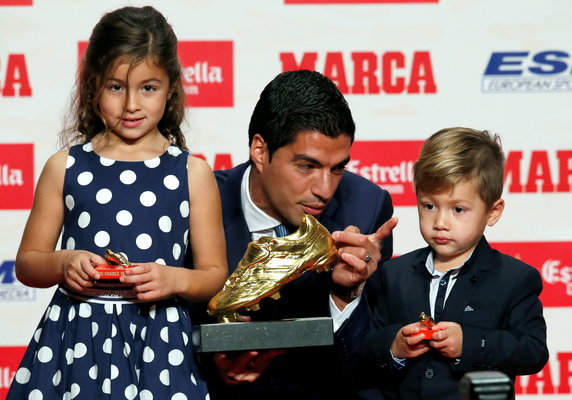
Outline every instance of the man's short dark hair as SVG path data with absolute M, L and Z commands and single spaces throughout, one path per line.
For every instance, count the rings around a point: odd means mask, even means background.
M 329 137 L 334 138 L 344 134 L 349 136 L 353 142 L 355 130 L 355 125 L 347 102 L 335 84 L 328 78 L 316 71 L 302 70 L 284 72 L 276 76 L 263 90 L 252 114 L 249 129 L 249 146 L 255 134 L 261 135 L 267 144 L 270 156 L 278 149 L 293 142 L 297 134 L 303 131 L 316 131 Z

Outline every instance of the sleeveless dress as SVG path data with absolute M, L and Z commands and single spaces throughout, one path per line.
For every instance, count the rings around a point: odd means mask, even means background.
M 209 399 L 206 384 L 200 377 L 193 355 L 190 318 L 182 300 L 175 297 L 157 302 L 138 302 L 130 287 L 102 281 L 81 294 L 59 285 L 29 345 L 22 362 L 14 377 L 7 399 L 47 400 L 56 399 L 103 399 L 180 400 Z M 189 205 L 187 163 L 188 153 L 173 145 L 161 156 L 145 161 L 117 161 L 98 156 L 89 143 L 71 147 L 68 157 L 64 185 L 65 214 L 61 248 L 87 250 L 103 256 L 106 249 L 121 252 L 133 263 L 153 261 L 165 265 L 182 267 L 187 245 L 189 222 Z

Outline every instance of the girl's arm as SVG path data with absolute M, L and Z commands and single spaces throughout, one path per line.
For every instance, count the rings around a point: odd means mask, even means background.
M 221 203 L 216 180 L 209 166 L 204 160 L 190 156 L 188 162 L 190 209 L 189 223 L 190 223 L 189 237 L 192 253 L 194 270 L 182 270 L 188 272 L 180 282 L 180 286 L 177 292 L 181 296 L 195 302 L 206 302 L 221 289 L 228 276 L 228 270 L 225 240 L 222 219 Z
M 16 277 L 25 285 L 42 288 L 51 286 L 65 281 L 70 287 L 80 291 L 83 287 L 92 285 L 91 280 L 98 277 L 93 265 L 104 263 L 103 258 L 88 252 L 68 250 L 54 251 L 62 228 L 64 212 L 63 188 L 67 157 L 68 151 L 54 154 L 46 163 L 37 183 L 33 206 L 25 228 L 16 259 Z

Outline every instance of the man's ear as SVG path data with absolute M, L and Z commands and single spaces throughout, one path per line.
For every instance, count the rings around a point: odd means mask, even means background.
M 503 199 L 498 199 L 493 205 L 490 210 L 489 213 L 489 217 L 487 221 L 487 226 L 492 226 L 497 223 L 501 216 L 503 212 L 505 204 Z
M 250 158 L 255 168 L 260 172 L 261 172 L 265 164 L 267 164 L 269 159 L 268 154 L 268 147 L 266 143 L 260 134 L 255 134 L 251 142 L 250 149 Z

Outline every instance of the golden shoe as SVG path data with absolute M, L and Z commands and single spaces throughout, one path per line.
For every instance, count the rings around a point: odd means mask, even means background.
M 299 277 L 305 272 L 313 270 L 320 272 L 329 270 L 337 255 L 337 251 L 333 239 L 327 229 L 310 215 L 306 214 L 302 216 L 302 222 L 297 231 L 288 236 L 278 238 L 270 237 L 262 237 L 255 241 L 249 243 L 245 254 L 234 271 L 224 285 L 223 289 L 212 298 L 208 305 L 208 313 L 212 316 L 216 315 L 220 322 L 231 322 L 236 321 L 238 309 L 244 308 L 255 311 L 259 309 L 259 302 L 266 297 L 276 299 L 280 298 L 279 290 L 286 284 Z

